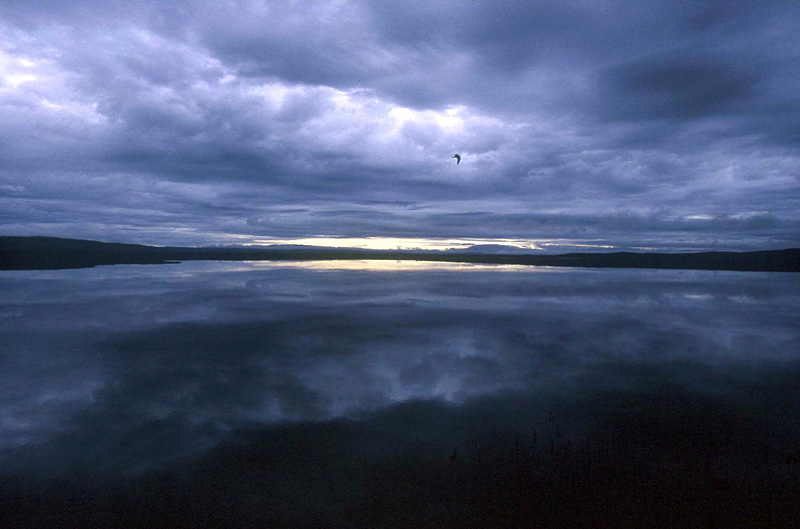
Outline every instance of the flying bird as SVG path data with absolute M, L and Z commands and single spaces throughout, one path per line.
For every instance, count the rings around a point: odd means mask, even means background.
M 460 164 L 461 158 L 460 154 L 456 153 L 458 154 L 454 154 L 451 158 L 456 158 L 457 160 L 457 165 Z

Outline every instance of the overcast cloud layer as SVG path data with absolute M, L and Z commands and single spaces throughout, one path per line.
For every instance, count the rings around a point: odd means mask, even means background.
M 421 0 L 196 2 L 13 0 L 0 4 L 0 234 L 60 236 L 155 244 L 212 244 L 322 237 L 365 237 L 552 240 L 561 243 L 668 249 L 762 249 L 800 246 L 800 1 L 609 1 L 605 2 Z M 458 166 L 450 156 L 458 151 L 464 157 Z

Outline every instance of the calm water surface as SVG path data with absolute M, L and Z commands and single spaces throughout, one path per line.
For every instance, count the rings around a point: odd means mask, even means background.
M 233 263 L 196 262 L 172 265 L 114 266 L 83 270 L 0 272 L 0 477 L 17 483 L 14 495 L 63 480 L 135 479 L 168 469 L 190 474 L 217 458 L 248 445 L 275 454 L 283 439 L 297 450 L 282 448 L 283 472 L 271 461 L 259 461 L 276 481 L 289 484 L 299 472 L 306 487 L 332 488 L 339 474 L 374 480 L 375 468 L 391 468 L 392 457 L 457 464 L 480 457 L 478 443 L 524 443 L 529 451 L 590 450 L 597 439 L 682 453 L 728 446 L 718 459 L 727 472 L 757 459 L 789 480 L 794 450 L 800 451 L 800 274 L 651 270 L 599 270 L 397 262 Z M 276 520 L 297 525 L 335 524 L 354 496 L 364 497 L 363 484 L 317 494 L 297 512 L 296 488 L 261 486 Z M 311 457 L 330 474 L 302 474 Z M 249 483 L 254 471 L 246 466 L 237 474 Z M 326 438 L 324 449 L 313 443 Z

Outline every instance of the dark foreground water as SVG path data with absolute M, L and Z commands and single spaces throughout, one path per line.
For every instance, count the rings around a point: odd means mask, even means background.
M 195 263 L 175 265 L 117 266 L 65 271 L 0 272 L 0 527 L 799 527 L 800 519 L 800 274 L 678 271 L 560 269 L 413 263 Z

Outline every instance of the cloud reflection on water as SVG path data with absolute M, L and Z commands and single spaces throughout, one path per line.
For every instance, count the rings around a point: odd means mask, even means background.
M 800 360 L 800 332 L 795 325 L 800 311 L 799 279 L 796 275 L 674 271 L 552 269 L 433 263 L 371 262 L 304 263 L 194 263 L 150 267 L 120 266 L 78 271 L 3 273 L 0 284 L 6 294 L 0 304 L 0 336 L 4 344 L 1 405 L 3 461 L 6 470 L 27 472 L 36 467 L 49 472 L 99 466 L 110 471 L 144 469 L 209 448 L 228 433 L 247 426 L 359 417 L 407 401 L 434 399 L 460 405 L 480 397 L 507 394 L 583 399 L 587 392 L 639 388 L 642 381 L 712 394 L 731 390 L 730 376 L 746 377 L 746 366 L 789 365 Z

